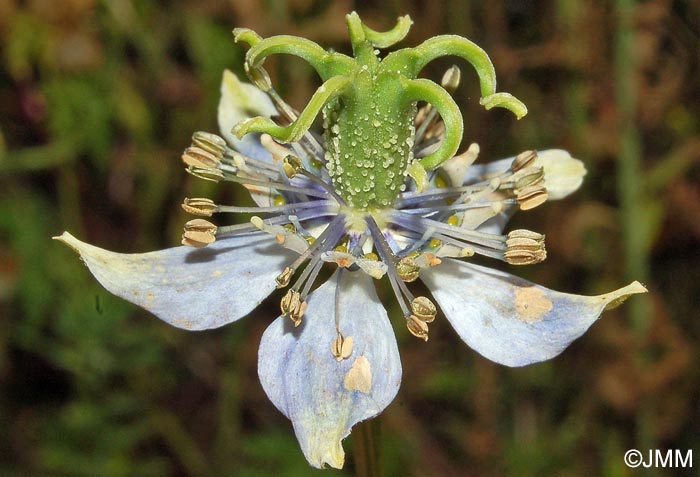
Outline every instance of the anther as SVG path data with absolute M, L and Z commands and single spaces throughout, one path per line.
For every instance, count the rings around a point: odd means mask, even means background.
M 531 186 L 536 186 L 544 184 L 544 169 L 541 167 L 529 167 L 531 168 L 523 169 L 514 175 L 515 182 L 514 187 L 514 192 L 517 194 L 521 190 Z
M 211 217 L 213 213 L 217 210 L 217 206 L 214 202 L 209 199 L 205 198 L 192 198 L 194 199 L 185 198 L 181 206 L 183 210 L 189 213 L 202 216 Z
M 411 315 L 406 318 L 406 324 L 409 331 L 412 335 L 418 338 L 422 339 L 427 342 L 429 329 L 427 323 L 421 320 L 414 315 Z
M 196 146 L 192 146 L 185 149 L 182 155 L 182 160 L 187 166 L 206 169 L 216 169 L 220 163 L 222 155 L 215 154 L 204 148 Z
M 546 202 L 548 198 L 548 193 L 546 187 L 539 185 L 529 186 L 516 191 L 516 198 L 521 210 L 530 210 Z
M 268 92 L 272 89 L 272 85 L 271 80 L 268 74 L 264 68 L 259 66 L 257 67 L 251 67 L 246 61 L 244 65 L 246 74 L 253 84 L 259 89 L 264 92 Z
M 190 166 L 186 168 L 186 171 L 192 175 L 198 178 L 215 182 L 219 182 L 225 177 L 223 172 L 219 169 L 215 168 L 209 168 L 194 166 L 190 165 Z
M 216 238 L 217 226 L 203 219 L 194 219 L 187 222 L 184 227 L 184 232 L 182 236 L 182 244 L 193 247 L 200 248 L 215 242 Z
M 345 338 L 338 330 L 337 336 L 334 340 L 331 346 L 331 352 L 338 362 L 348 358 L 352 354 L 353 348 L 353 340 L 352 336 Z
M 302 317 L 307 307 L 307 303 L 301 300 L 301 295 L 299 291 L 292 289 L 290 289 L 283 297 L 280 302 L 280 308 L 283 316 L 289 316 L 293 322 L 295 327 L 299 326 Z
M 511 164 L 511 169 L 513 172 L 517 172 L 521 170 L 532 166 L 538 157 L 536 150 L 529 150 L 519 153 L 514 159 Z
M 455 65 L 453 65 L 445 72 L 441 80 L 441 85 L 448 93 L 453 94 L 459 85 L 461 77 L 461 72 L 460 68 Z
M 204 150 L 212 154 L 216 157 L 221 158 L 224 156 L 227 146 L 226 141 L 221 137 L 215 134 L 201 131 L 196 131 L 192 137 L 192 146 L 194 146 Z
M 510 232 L 507 237 L 506 242 L 506 250 L 504 254 L 504 258 L 507 263 L 514 265 L 528 265 L 543 262 L 546 258 L 546 253 L 544 241 L 544 235 L 531 231 L 519 229 Z
M 398 263 L 396 268 L 399 276 L 404 282 L 412 282 L 416 280 L 419 276 L 420 268 L 416 262 L 416 254 L 412 254 L 402 258 Z
M 276 277 L 277 288 L 283 288 L 289 285 L 291 279 L 296 270 L 290 267 L 285 267 L 284 271 Z
M 420 296 L 414 299 L 411 304 L 411 308 L 414 316 L 419 320 L 423 322 L 428 323 L 432 322 L 436 318 L 437 311 L 436 307 L 433 302 L 426 297 Z
M 283 161 L 283 169 L 287 177 L 290 178 L 294 177 L 297 174 L 303 169 L 303 165 L 301 161 L 298 157 L 291 155 L 287 155 Z

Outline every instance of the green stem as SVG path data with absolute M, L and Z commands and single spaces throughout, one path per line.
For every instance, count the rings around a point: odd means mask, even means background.
M 645 281 L 649 277 L 648 262 L 648 231 L 646 225 L 647 219 L 644 208 L 645 190 L 641 159 L 641 143 L 636 123 L 636 118 L 638 109 L 635 76 L 636 65 L 634 60 L 637 56 L 634 51 L 632 17 L 634 6 L 634 0 L 616 0 L 619 19 L 616 46 L 615 74 L 616 72 L 616 99 L 619 112 L 620 128 L 620 148 L 618 156 L 618 190 L 621 206 L 621 218 L 627 278 Z M 643 300 L 635 300 L 638 306 L 630 307 L 633 317 L 633 323 L 640 334 L 644 334 L 649 324 L 648 304 Z
M 649 275 L 649 240 L 650 226 L 644 206 L 647 193 L 642 168 L 642 149 L 639 131 L 636 124 L 638 106 L 638 93 L 635 82 L 637 66 L 635 60 L 638 56 L 634 50 L 634 36 L 633 19 L 635 8 L 635 0 L 616 0 L 615 4 L 618 18 L 615 61 L 616 97 L 620 123 L 620 145 L 617 176 L 622 230 L 625 255 L 625 271 L 628 279 L 632 277 L 641 281 L 646 281 Z M 651 320 L 651 304 L 648 297 L 641 297 L 632 302 L 628 312 L 637 336 L 640 351 L 637 357 L 637 366 L 641 373 L 646 368 L 649 360 L 645 347 Z M 655 408 L 654 397 L 645 395 L 637 411 L 636 447 L 640 449 L 652 449 L 656 447 L 653 412 Z M 658 475 L 658 470 L 651 468 L 642 470 L 640 475 L 649 476 Z
M 369 420 L 363 421 L 356 425 L 352 432 L 353 440 L 356 475 L 358 477 L 378 477 L 382 475 L 381 462 L 381 450 L 380 427 L 379 417 Z

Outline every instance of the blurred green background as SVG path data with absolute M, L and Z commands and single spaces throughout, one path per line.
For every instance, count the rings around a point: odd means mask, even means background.
M 185 174 L 179 156 L 194 130 L 216 131 L 216 108 L 222 69 L 241 71 L 241 54 L 229 31 L 238 25 L 252 28 L 264 36 L 283 33 L 305 36 L 341 51 L 348 51 L 344 14 L 354 9 L 375 29 L 390 28 L 398 15 L 409 13 L 416 23 L 404 44 L 413 45 L 439 33 L 466 35 L 486 49 L 495 64 L 502 90 L 511 92 L 526 102 L 531 113 L 519 123 L 504 111 L 485 112 L 478 105 L 475 77 L 466 66 L 457 96 L 466 121 L 465 144 L 477 141 L 486 160 L 533 148 L 564 147 L 586 163 L 589 173 L 578 194 L 518 216 L 514 224 L 547 234 L 549 260 L 514 272 L 560 291 L 596 294 L 639 278 L 651 291 L 608 313 L 589 332 L 553 361 L 516 370 L 492 364 L 466 347 L 444 320 L 434 325 L 428 344 L 410 337 L 399 319 L 396 323 L 405 375 L 398 398 L 381 416 L 385 476 L 583 476 L 696 475 L 700 466 L 700 55 L 700 0 L 469 1 L 224 0 L 0 0 L 0 476 L 260 476 L 353 475 L 352 437 L 344 443 L 349 455 L 344 471 L 313 472 L 302 457 L 289 422 L 268 402 L 256 377 L 257 345 L 264 329 L 277 314 L 277 296 L 246 319 L 219 330 L 191 333 L 172 328 L 104 291 L 70 250 L 49 238 L 65 230 L 102 247 L 129 253 L 177 245 L 185 216 L 178 205 L 184 196 L 207 196 L 229 203 L 248 200 L 238 187 L 205 184 Z M 320 83 L 302 61 L 280 58 L 266 63 L 280 92 L 299 109 Z M 694 450 L 694 469 L 628 469 L 621 458 L 628 448 Z M 451 63 L 447 60 L 432 63 L 425 74 L 436 80 Z

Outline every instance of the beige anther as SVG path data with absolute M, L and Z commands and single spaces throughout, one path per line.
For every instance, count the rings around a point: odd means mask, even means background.
M 334 340 L 331 346 L 331 351 L 337 361 L 341 361 L 348 358 L 352 354 L 353 348 L 353 339 L 351 335 L 346 338 L 338 331 L 337 336 Z
M 292 155 L 287 155 L 283 161 L 283 169 L 287 177 L 291 178 L 300 172 L 299 171 L 303 169 L 303 165 L 301 160 L 297 157 Z
M 185 149 L 182 155 L 183 162 L 188 166 L 206 169 L 213 169 L 217 168 L 221 160 L 221 156 L 218 156 L 209 151 L 197 146 L 192 146 Z
M 432 322 L 435 318 L 437 313 L 437 309 L 433 302 L 426 297 L 422 296 L 419 296 L 412 301 L 411 306 L 412 311 L 415 317 L 421 321 L 428 323 Z
M 545 237 L 541 234 L 527 230 L 520 229 L 509 232 L 506 242 L 506 250 L 504 254 L 504 258 L 507 263 L 514 265 L 527 265 L 541 262 L 546 259 L 546 253 L 544 241 Z
M 295 327 L 299 326 L 302 317 L 307 307 L 307 303 L 301 300 L 301 296 L 298 291 L 291 289 L 282 297 L 280 304 L 280 308 L 283 316 L 289 316 L 293 322 Z
M 211 217 L 216 210 L 217 206 L 214 202 L 209 199 L 205 198 L 192 198 L 194 199 L 185 198 L 182 205 L 182 209 L 189 213 L 197 215 Z
M 186 222 L 182 238 L 182 244 L 185 245 L 199 248 L 215 242 L 217 228 L 214 224 L 202 219 L 196 219 Z
M 456 90 L 460 83 L 461 77 L 461 72 L 460 68 L 453 64 L 444 74 L 441 80 L 441 86 L 451 94 Z
M 521 170 L 513 175 L 514 185 L 514 191 L 517 195 L 522 190 L 528 187 L 535 186 L 539 186 L 544 184 L 544 169 L 541 167 L 529 167 Z
M 291 279 L 295 272 L 294 268 L 289 267 L 285 267 L 282 273 L 276 277 L 277 288 L 283 288 L 289 285 Z
M 185 171 L 198 178 L 215 182 L 218 182 L 224 178 L 224 174 L 220 169 L 212 168 L 206 168 L 193 166 L 188 166 Z
M 537 152 L 533 150 L 529 150 L 519 153 L 514 159 L 511 164 L 511 169 L 513 172 L 517 172 L 521 170 L 532 166 L 538 157 Z
M 414 315 L 407 317 L 406 325 L 409 331 L 412 335 L 421 339 L 427 342 L 428 340 L 428 331 L 429 331 L 427 323 L 421 320 Z
M 208 152 L 220 159 L 223 157 L 227 146 L 224 139 L 217 135 L 201 131 L 196 131 L 192 137 L 192 146 L 199 148 Z
M 405 282 L 412 282 L 416 280 L 419 276 L 420 268 L 417 263 L 415 259 L 416 255 L 412 254 L 402 258 L 397 265 L 397 271 L 400 278 Z
M 546 187 L 539 185 L 532 185 L 516 191 L 516 198 L 521 210 L 530 210 L 546 202 L 548 198 L 548 193 Z
M 268 74 L 264 68 L 259 66 L 257 67 L 252 67 L 246 62 L 244 65 L 245 71 L 248 77 L 255 86 L 259 89 L 264 92 L 268 92 L 272 87 L 271 80 Z

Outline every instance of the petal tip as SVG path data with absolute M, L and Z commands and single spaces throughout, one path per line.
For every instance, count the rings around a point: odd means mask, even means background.
M 63 243 L 67 245 L 75 251 L 80 253 L 80 246 L 82 242 L 73 236 L 73 235 L 66 231 L 65 231 L 60 235 L 52 237 L 52 240 L 56 240 Z
M 613 309 L 620 305 L 632 295 L 635 294 L 647 293 L 648 289 L 638 281 L 634 281 L 628 285 L 612 292 L 599 296 L 605 303 L 604 310 L 608 310 Z

